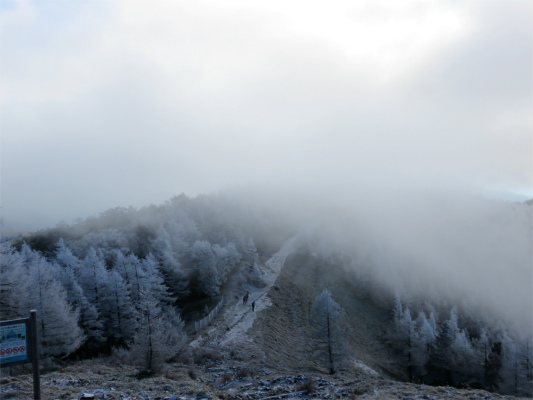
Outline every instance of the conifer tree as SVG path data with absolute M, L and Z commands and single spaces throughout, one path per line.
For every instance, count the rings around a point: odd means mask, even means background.
M 0 313 L 4 319 L 13 319 L 26 317 L 27 313 L 26 307 L 21 308 L 20 300 L 21 295 L 26 296 L 26 284 L 27 270 L 24 259 L 21 254 L 13 249 L 9 243 L 0 243 Z
M 105 262 L 101 254 L 92 247 L 91 246 L 86 256 L 83 260 L 77 274 L 78 281 L 90 303 L 96 307 L 101 316 L 104 304 L 103 303 L 104 299 L 103 298 L 104 287 L 107 281 L 107 271 L 105 267 Z
M 514 340 L 505 332 L 502 337 L 501 356 L 500 387 L 504 392 L 518 396 L 531 396 L 533 388 L 531 374 L 531 349 L 528 339 L 523 343 L 518 340 Z
M 79 311 L 72 309 L 67 300 L 67 294 L 57 278 L 58 274 L 53 265 L 49 263 L 42 257 L 35 252 L 33 256 L 28 258 L 27 270 L 28 291 L 24 293 L 25 298 L 24 305 L 28 310 L 37 309 L 37 323 L 42 353 L 51 356 L 66 356 L 80 347 L 84 340 L 83 331 L 78 325 Z
M 143 270 L 141 261 L 133 254 L 129 254 L 126 258 L 124 262 L 124 268 L 126 272 L 126 277 L 124 277 L 130 289 L 131 299 L 134 304 L 140 302 L 141 281 L 143 280 L 145 272 Z
M 256 248 L 255 243 L 252 237 L 250 237 L 247 242 L 245 246 L 244 253 L 244 255 L 250 262 L 254 263 L 257 261 L 258 257 L 258 253 Z
M 211 297 L 219 294 L 222 281 L 222 276 L 220 272 L 217 268 L 217 260 L 209 242 L 205 241 L 196 241 L 193 246 L 192 251 L 192 258 L 194 263 L 196 275 L 196 283 L 198 290 L 206 295 Z
M 165 304 L 172 305 L 175 300 L 171 295 L 169 290 L 165 283 L 162 275 L 159 269 L 159 265 L 156 259 L 150 254 L 141 262 L 142 269 L 139 272 L 139 278 L 140 292 L 149 293 L 161 304 Z M 140 304 L 139 300 L 136 304 Z
M 83 329 L 86 339 L 85 348 L 90 351 L 96 350 L 104 340 L 103 333 L 103 325 L 95 305 L 89 302 L 76 278 L 76 270 L 79 274 L 81 267 L 81 260 L 72 253 L 62 238 L 60 238 L 57 245 L 56 257 L 56 261 L 59 265 L 59 277 L 62 284 L 66 291 L 68 301 L 74 309 L 79 311 L 79 326 Z
M 426 372 L 426 366 L 435 347 L 435 343 L 437 335 L 436 329 L 432 325 L 432 318 L 434 322 L 434 316 L 432 312 L 428 321 L 425 312 L 420 312 L 416 321 L 416 333 L 415 337 L 416 339 L 413 345 L 413 363 L 417 369 L 416 375 L 424 375 Z
M 474 357 L 474 351 L 469 338 L 468 332 L 464 329 L 459 329 L 450 346 L 452 363 L 455 381 L 454 382 L 455 385 L 464 384 L 468 384 L 472 378 L 475 368 L 472 364 L 472 360 Z
M 402 357 L 402 364 L 407 365 L 407 372 L 411 382 L 413 379 L 413 368 L 416 364 L 415 359 L 416 350 L 418 339 L 415 329 L 415 323 L 412 319 L 410 311 L 407 306 L 398 316 L 402 319 L 395 321 L 396 329 L 396 345 L 399 346 Z
M 79 317 L 79 325 L 83 330 L 86 337 L 84 348 L 90 351 L 94 351 L 98 349 L 100 345 L 104 340 L 103 333 L 103 325 L 96 307 L 88 301 L 81 287 L 76 280 L 72 267 L 59 268 L 59 276 L 62 284 L 66 291 L 67 298 L 69 303 L 74 309 L 78 311 Z
M 174 220 L 170 220 L 158 229 L 157 235 L 153 242 L 153 247 L 156 258 L 160 261 L 163 274 L 168 287 L 171 288 L 173 297 L 179 298 L 188 295 L 189 278 L 192 272 L 184 266 L 191 262 L 191 244 L 189 244 L 191 237 L 195 237 L 199 235 L 195 226 L 192 222 L 189 232 L 185 226 L 179 224 Z
M 339 364 L 348 356 L 349 352 L 347 348 L 346 334 L 347 326 L 344 320 L 345 313 L 341 306 L 333 300 L 330 291 L 325 289 L 316 297 L 313 303 L 310 314 L 310 322 L 317 337 L 326 343 L 328 357 L 330 374 L 334 374 Z
M 479 337 L 474 340 L 472 344 L 473 350 L 473 372 L 478 382 L 480 382 L 483 387 L 488 387 L 488 375 L 490 364 L 489 358 L 491 353 L 490 348 L 490 344 L 488 335 L 486 329 L 481 329 Z
M 442 323 L 439 328 L 439 330 L 435 344 L 435 350 L 430 359 L 430 367 L 433 372 L 443 376 L 440 381 L 445 384 L 453 385 L 453 358 L 450 350 L 455 338 L 459 331 L 458 324 L 458 317 L 456 312 L 453 308 L 450 312 L 450 318 Z
M 121 276 L 115 269 L 108 273 L 108 281 L 106 282 L 105 289 L 102 294 L 103 298 L 102 315 L 105 321 L 105 331 L 108 342 L 113 345 L 120 344 L 126 344 L 132 339 L 137 325 L 136 316 L 129 294 L 129 290 Z
M 183 328 L 183 323 L 178 315 L 170 308 L 162 309 L 155 298 L 149 293 L 143 291 L 141 296 L 140 313 L 140 321 L 138 329 L 135 335 L 131 351 L 139 366 L 149 373 L 154 373 L 161 369 L 163 363 L 176 355 L 182 348 L 185 342 L 186 338 Z

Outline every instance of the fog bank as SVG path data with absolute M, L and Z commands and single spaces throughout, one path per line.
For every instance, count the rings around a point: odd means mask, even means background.
M 379 188 L 364 185 L 353 189 L 331 187 L 327 192 L 318 189 L 297 191 L 272 187 L 258 191 L 247 190 L 249 200 L 265 207 L 283 212 L 287 221 L 300 224 L 304 232 L 320 237 L 316 250 L 324 256 L 349 255 L 353 261 L 352 266 L 360 276 L 371 276 L 378 286 L 416 301 L 428 300 L 438 306 L 443 300 L 461 308 L 475 318 L 491 322 L 493 329 L 505 325 L 516 333 L 531 334 L 533 309 L 533 231 L 532 206 L 524 203 L 512 203 L 490 200 L 460 191 L 405 188 Z

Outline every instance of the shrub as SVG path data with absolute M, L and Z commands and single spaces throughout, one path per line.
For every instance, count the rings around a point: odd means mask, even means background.
M 222 358 L 221 354 L 218 350 L 210 348 L 201 348 L 197 349 L 194 355 L 194 361 L 197 363 L 201 364 L 206 362 L 207 361 L 214 361 L 218 360 Z
M 193 367 L 191 367 L 187 372 L 188 375 L 191 379 L 196 380 L 197 378 L 197 372 L 195 368 Z
M 177 361 L 183 364 L 188 365 L 194 364 L 194 357 L 192 352 L 190 348 L 187 348 L 180 352 L 176 358 L 176 362 Z
M 232 375 L 229 373 L 225 373 L 221 378 L 221 382 L 224 383 L 229 382 L 229 381 L 233 380 L 233 375 Z
M 256 376 L 256 371 L 252 369 L 246 367 L 238 370 L 235 375 L 236 378 L 252 377 Z
M 114 365 L 133 365 L 134 361 L 130 350 L 120 347 L 114 347 L 111 352 L 111 354 L 109 357 L 109 362 Z
M 309 395 L 310 394 L 314 393 L 316 390 L 316 381 L 314 377 L 312 376 L 307 376 L 304 382 L 301 383 L 298 387 L 298 391 L 307 391 Z

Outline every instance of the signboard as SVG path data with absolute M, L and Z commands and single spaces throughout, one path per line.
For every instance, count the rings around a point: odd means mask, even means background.
M 31 310 L 29 318 L 6 321 L 0 321 L 0 367 L 10 367 L 19 364 L 31 362 L 33 367 L 34 400 L 40 400 L 40 384 L 39 363 L 37 333 L 37 319 L 35 310 Z
M 31 362 L 31 359 L 29 349 L 29 318 L 24 319 L 0 322 L 0 367 L 9 364 L 10 366 L 23 363 Z

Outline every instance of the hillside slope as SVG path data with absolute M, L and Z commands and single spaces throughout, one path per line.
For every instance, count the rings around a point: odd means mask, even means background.
M 277 253 L 263 263 L 258 263 L 263 273 L 266 286 L 262 288 L 250 287 L 250 298 L 247 305 L 242 304 L 241 296 L 230 291 L 226 293 L 226 303 L 218 318 L 191 343 L 193 347 L 211 347 L 223 350 L 232 349 L 251 355 L 254 364 L 258 367 L 267 367 L 288 373 L 320 372 L 327 373 L 328 367 L 327 355 L 323 347 L 323 340 L 317 338 L 309 321 L 311 306 L 316 296 L 324 289 L 330 290 L 334 298 L 346 312 L 345 318 L 349 357 L 343 368 L 349 370 L 366 366 L 371 370 L 383 372 L 387 367 L 387 351 L 382 344 L 380 338 L 388 318 L 387 313 L 373 304 L 368 298 L 349 283 L 340 266 L 328 265 L 315 256 L 298 250 L 294 237 Z M 251 309 L 251 302 L 255 300 L 255 313 Z

